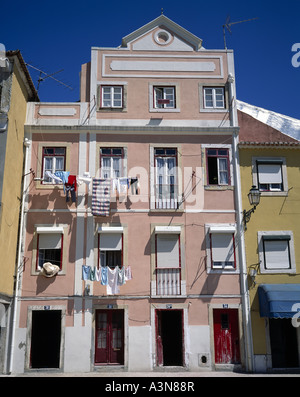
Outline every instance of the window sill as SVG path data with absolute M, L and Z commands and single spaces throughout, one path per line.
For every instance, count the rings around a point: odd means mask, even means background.
M 42 184 L 42 183 L 38 181 L 36 184 L 36 189 L 49 190 L 53 190 L 55 188 L 59 190 L 63 190 L 64 185 L 62 184 L 56 184 L 52 183 L 46 184 Z
M 179 213 L 184 213 L 184 209 L 158 209 L 154 208 L 156 209 L 150 209 L 149 212 L 152 213 L 160 213 L 165 212 L 170 213 L 174 212 Z
M 204 188 L 206 190 L 211 191 L 209 190 L 216 191 L 221 191 L 230 190 L 234 190 L 234 186 L 230 185 L 205 185 Z
M 230 275 L 235 274 L 239 274 L 239 269 L 214 269 L 208 268 L 207 270 L 207 274 L 232 274 Z
M 225 108 L 221 109 L 213 109 L 215 108 L 207 109 L 209 108 L 205 109 L 201 108 L 200 111 L 200 113 L 228 113 L 229 111 L 230 110 Z
M 149 112 L 154 113 L 178 113 L 180 112 L 180 108 L 168 109 L 164 109 L 158 108 L 160 109 L 151 108 L 149 111 Z
M 268 269 L 268 270 L 260 268 L 260 273 L 263 274 L 292 274 L 296 274 L 296 269 Z
M 127 112 L 127 109 L 125 108 L 97 108 L 97 112 L 103 113 L 106 112 L 113 112 L 122 113 Z
M 274 196 L 275 198 L 275 196 L 280 197 L 287 197 L 288 195 L 288 191 L 260 191 L 262 197 Z
M 58 276 L 65 276 L 66 274 L 67 273 L 63 270 L 60 270 L 55 276 L 51 277 L 45 277 L 41 275 L 40 275 L 40 271 L 33 270 L 35 271 L 32 271 L 31 275 L 34 276 L 39 276 L 44 277 L 42 278 L 52 279 Z
M 187 297 L 187 295 L 186 295 L 180 294 L 182 295 L 151 295 L 151 298 L 156 299 L 186 299 Z

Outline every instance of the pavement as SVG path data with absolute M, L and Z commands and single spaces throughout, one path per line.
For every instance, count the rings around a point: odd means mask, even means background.
M 231 378 L 243 378 L 248 377 L 252 378 L 293 377 L 300 377 L 300 373 L 276 373 L 250 373 L 227 371 L 207 371 L 191 372 L 187 371 L 173 372 L 158 371 L 146 372 L 131 372 L 109 371 L 111 372 L 104 371 L 65 373 L 67 372 L 59 372 L 51 370 L 34 370 L 19 374 L 0 375 L 0 377 L 6 377 L 11 378 L 19 377 L 23 378 L 28 377 L 39 377 L 43 378 L 47 377 L 66 378 L 81 378 L 85 377 L 92 378 L 113 378 L 117 379 L 122 378 L 171 378 L 175 379 L 182 378 L 218 378 L 222 377 Z

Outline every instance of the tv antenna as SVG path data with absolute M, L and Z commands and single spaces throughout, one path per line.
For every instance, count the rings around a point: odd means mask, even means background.
M 254 20 L 256 20 L 259 18 L 253 18 L 245 20 L 234 22 L 230 22 L 230 16 L 228 16 L 224 25 L 223 26 L 224 45 L 225 50 L 227 49 L 226 42 L 225 28 L 229 31 L 230 35 L 232 33 L 230 27 L 235 24 L 246 22 Z
M 38 92 L 40 84 L 40 83 L 48 78 L 50 78 L 54 80 L 60 84 L 72 90 L 74 89 L 70 86 L 57 79 L 53 77 L 54 75 L 59 73 L 63 71 L 63 69 L 53 73 L 49 74 L 39 69 L 38 68 L 27 63 L 26 62 L 26 66 L 28 66 L 34 69 L 39 72 L 40 72 L 39 75 L 37 87 L 37 92 Z M 44 76 L 44 77 L 41 76 L 45 75 Z

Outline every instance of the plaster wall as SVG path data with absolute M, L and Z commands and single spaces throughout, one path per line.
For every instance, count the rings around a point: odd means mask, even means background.
M 0 257 L 6 259 L 0 261 L 0 269 L 1 273 L 0 284 L 0 292 L 7 295 L 12 296 L 13 292 L 14 280 L 13 278 L 15 271 L 18 236 L 19 217 L 21 204 L 21 197 L 23 158 L 24 124 L 26 113 L 27 94 L 17 68 L 15 67 L 13 72 L 12 83 L 10 94 L 10 105 L 8 113 L 8 117 L 9 121 L 7 130 L 3 133 L 6 137 L 5 153 L 3 153 L 5 160 L 3 179 L 1 204 L 0 213 L 0 229 L 1 235 L 6 237 L 0 240 Z
M 245 239 L 247 263 L 248 268 L 255 266 L 259 267 L 258 236 L 258 231 L 292 231 L 295 243 L 294 249 L 295 253 L 296 269 L 295 274 L 286 274 L 282 273 L 272 274 L 261 274 L 259 270 L 255 280 L 256 285 L 253 284 L 249 277 L 249 289 L 253 338 L 254 354 L 258 357 L 256 358 L 258 368 L 262 367 L 263 363 L 267 364 L 267 360 L 266 356 L 268 352 L 268 333 L 266 329 L 266 320 L 259 315 L 259 303 L 257 291 L 258 286 L 263 283 L 279 284 L 282 283 L 299 283 L 300 255 L 299 248 L 296 242 L 300 239 L 299 215 L 300 185 L 299 181 L 300 173 L 299 149 L 289 148 L 271 149 L 255 148 L 241 148 L 240 154 L 243 208 L 249 209 L 249 205 L 247 194 L 252 184 L 252 157 L 282 157 L 286 159 L 288 190 L 287 194 L 283 195 L 262 195 L 260 202 L 248 225 L 245 234 Z

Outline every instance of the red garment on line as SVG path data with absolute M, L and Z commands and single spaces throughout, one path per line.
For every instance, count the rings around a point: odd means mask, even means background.
M 73 185 L 74 183 L 74 188 L 75 192 L 77 189 L 76 176 L 74 175 L 69 175 L 68 179 L 68 183 L 64 184 L 68 187 Z

